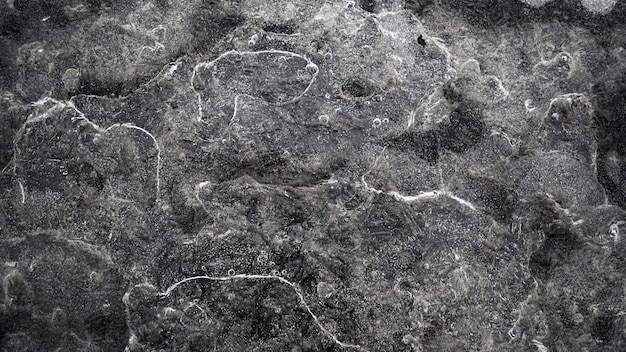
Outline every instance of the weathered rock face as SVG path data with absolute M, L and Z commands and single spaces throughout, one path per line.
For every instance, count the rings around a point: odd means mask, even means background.
M 471 6 L 409 1 L 308 2 L 279 1 L 211 2 L 63 2 L 45 9 L 15 1 L 0 4 L 7 10 L 0 25 L 15 56 L 0 60 L 7 69 L 0 104 L 4 167 L 0 183 L 0 252 L 3 293 L 0 297 L 0 345 L 4 350 L 254 351 L 469 351 L 571 350 L 618 351 L 626 349 L 625 249 L 620 233 L 626 228 L 623 135 L 624 45 L 615 19 L 624 14 L 618 3 L 605 20 L 543 22 L 554 2 L 536 9 L 516 1 L 511 14 L 529 14 L 525 20 L 488 22 L 494 13 L 482 12 L 478 22 Z M 33 24 L 31 29 L 14 29 L 16 21 Z M 33 42 L 34 32 L 52 32 Z

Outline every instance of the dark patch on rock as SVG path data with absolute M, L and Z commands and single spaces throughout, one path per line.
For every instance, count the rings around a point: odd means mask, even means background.
M 485 128 L 479 108 L 464 105 L 458 107 L 450 113 L 449 120 L 441 124 L 435 129 L 422 132 L 411 131 L 402 133 L 396 136 L 391 136 L 387 137 L 386 146 L 403 151 L 410 151 L 414 153 L 424 160 L 430 163 L 437 163 L 441 150 L 447 150 L 456 153 L 463 153 L 475 146 L 484 138 Z
M 280 34 L 293 34 L 297 31 L 297 27 L 295 24 L 291 23 L 270 23 L 272 22 L 264 24 L 262 28 L 267 32 L 270 32 Z
M 195 11 L 191 20 L 192 26 L 191 33 L 194 39 L 191 45 L 190 53 L 195 54 L 205 52 L 214 46 L 218 40 L 244 22 L 245 18 L 241 17 L 237 11 L 236 5 L 231 5 L 224 2 L 211 0 L 212 1 L 203 1 Z
M 347 99 L 352 98 L 362 98 L 370 96 L 375 92 L 374 86 L 370 83 L 364 80 L 360 79 L 352 80 L 345 83 L 341 86 L 341 92 Z
M 626 14 L 626 5 L 618 0 L 613 10 L 609 14 L 601 15 L 595 15 L 583 7 L 578 0 L 552 1 L 538 8 L 526 4 L 521 1 L 491 0 L 471 1 L 473 0 L 453 1 L 446 0 L 441 3 L 442 6 L 459 13 L 471 24 L 481 28 L 492 28 L 502 26 L 516 26 L 531 22 L 538 22 L 557 21 L 587 28 L 593 32 L 600 33 L 608 28 L 622 24 Z
M 623 207 L 626 206 L 626 101 L 624 97 L 626 93 L 626 75 L 612 81 L 599 83 L 594 87 L 597 107 L 595 118 L 598 130 L 598 172 L 599 180 L 604 186 L 611 201 Z

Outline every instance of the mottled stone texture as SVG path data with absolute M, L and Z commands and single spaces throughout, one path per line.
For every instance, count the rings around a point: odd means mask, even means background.
M 625 15 L 623 2 L 614 3 L 611 11 L 587 11 L 590 1 L 354 1 L 17 1 L 0 2 L 0 285 L 0 350 L 18 351 L 626 351 L 626 248 L 622 237 L 626 227 L 626 82 Z

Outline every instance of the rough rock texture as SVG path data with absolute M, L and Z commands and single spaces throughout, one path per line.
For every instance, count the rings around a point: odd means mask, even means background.
M 598 14 L 605 15 L 611 12 L 618 0 L 581 0 L 580 4 L 588 11 L 594 14 Z M 541 7 L 555 0 L 520 0 L 524 3 L 531 6 L 536 8 Z
M 519 1 L 255 1 L 13 1 L 0 2 L 0 159 L 3 169 L 0 175 L 0 349 L 8 351 L 74 350 L 89 351 L 618 351 L 626 350 L 626 246 L 620 235 L 626 230 L 626 51 L 624 2 L 615 3 L 612 11 L 586 11 L 587 2 L 563 1 L 527 5 Z

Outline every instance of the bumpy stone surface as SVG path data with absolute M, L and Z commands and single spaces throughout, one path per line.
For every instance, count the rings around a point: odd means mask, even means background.
M 576 2 L 512 2 L 506 15 L 494 2 L 369 1 L 310 1 L 56 2 L 46 7 L 40 1 L 0 3 L 3 46 L 0 109 L 3 169 L 0 178 L 0 349 L 11 351 L 60 350 L 197 351 L 620 351 L 626 349 L 626 248 L 620 235 L 626 230 L 626 150 L 623 119 L 626 63 L 622 3 L 607 11 L 571 15 Z

